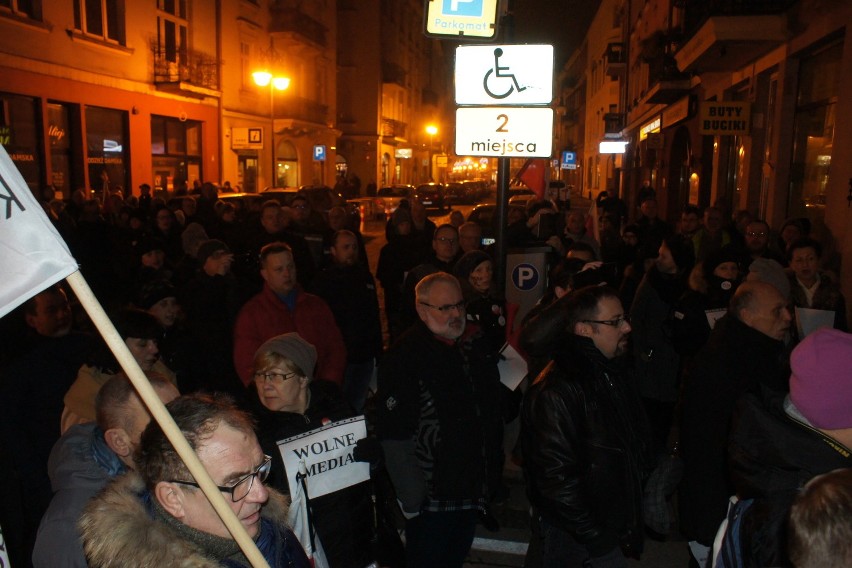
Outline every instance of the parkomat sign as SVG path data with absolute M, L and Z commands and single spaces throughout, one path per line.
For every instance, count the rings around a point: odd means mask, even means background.
M 705 101 L 700 104 L 699 119 L 699 133 L 703 135 L 748 135 L 750 131 L 750 103 L 743 101 L 731 101 L 725 102 Z

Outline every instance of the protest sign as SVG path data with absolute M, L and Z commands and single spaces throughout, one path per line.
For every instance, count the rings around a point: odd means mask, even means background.
M 355 462 L 353 452 L 358 439 L 366 438 L 366 426 L 364 416 L 360 416 L 328 424 L 317 429 L 277 442 L 284 463 L 291 492 L 297 485 L 296 475 L 300 470 L 300 462 L 304 462 L 307 477 L 306 482 L 309 498 L 313 499 L 365 481 L 369 480 L 369 464 L 365 462 Z

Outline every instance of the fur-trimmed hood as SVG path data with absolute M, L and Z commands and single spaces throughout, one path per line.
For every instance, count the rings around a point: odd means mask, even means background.
M 184 568 L 210 568 L 222 566 L 218 562 L 204 555 L 196 545 L 179 537 L 172 529 L 152 517 L 140 497 L 145 489 L 143 479 L 136 472 L 130 472 L 114 481 L 89 503 L 78 524 L 83 538 L 84 547 L 90 568 L 120 568 L 129 566 L 152 567 L 166 566 Z M 262 509 L 262 516 L 277 525 L 285 525 L 290 499 L 269 487 L 269 500 Z

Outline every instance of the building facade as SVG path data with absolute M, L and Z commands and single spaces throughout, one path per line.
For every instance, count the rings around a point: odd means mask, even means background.
M 128 191 L 144 182 L 165 189 L 197 179 L 219 179 L 219 115 L 220 87 L 218 34 L 202 34 L 198 30 L 217 29 L 219 23 L 214 0 L 199 0 L 191 14 L 184 2 L 79 2 L 10 2 L 0 9 L 0 73 L 4 77 L 0 97 L 4 109 L 0 117 L 0 140 L 34 192 L 51 185 L 66 198 L 76 189 L 101 190 L 107 185 Z
M 826 244 L 825 266 L 840 274 L 844 295 L 852 296 L 852 277 L 844 277 L 840 267 L 852 263 L 852 151 L 848 143 L 852 133 L 852 41 L 848 37 L 852 24 L 852 4 L 841 0 L 765 0 L 750 2 L 731 0 L 621 0 L 616 9 L 624 16 L 620 46 L 612 61 L 626 61 L 628 67 L 618 77 L 620 100 L 616 111 L 625 115 L 621 137 L 629 142 L 618 174 L 621 195 L 635 213 L 637 190 L 646 180 L 656 189 L 662 215 L 674 222 L 685 205 L 716 206 L 729 215 L 745 209 L 777 230 L 788 219 L 803 219 L 811 228 L 811 234 Z M 587 112 L 588 122 L 599 126 L 599 120 Z

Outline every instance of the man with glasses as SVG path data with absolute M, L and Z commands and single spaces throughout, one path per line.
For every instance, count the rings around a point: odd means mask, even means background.
M 571 568 L 627 567 L 626 556 L 638 558 L 643 542 L 642 485 L 651 462 L 649 429 L 640 400 L 622 357 L 626 352 L 631 326 L 615 290 L 605 286 L 589 286 L 572 292 L 562 300 L 565 328 L 563 343 L 553 354 L 553 361 L 539 376 L 525 395 L 521 419 L 521 439 L 527 490 L 540 531 L 530 543 L 529 558 L 543 565 Z
M 459 234 L 457 228 L 450 224 L 442 224 L 435 230 L 432 240 L 432 253 L 423 261 L 408 272 L 403 285 L 403 295 L 402 318 L 403 327 L 407 328 L 417 321 L 417 313 L 415 307 L 415 286 L 426 276 L 441 271 L 452 274 L 454 266 L 460 255 Z
M 85 551 L 91 567 L 146 566 L 250 566 L 249 562 L 157 423 L 152 421 L 143 433 L 135 461 L 137 472 L 120 477 L 90 503 L 80 522 Z M 285 523 L 288 505 L 282 495 L 263 486 L 271 468 L 271 458 L 263 454 L 255 436 L 251 416 L 236 408 L 229 398 L 221 396 L 192 395 L 178 398 L 167 405 L 168 410 L 241 524 L 272 568 L 288 566 L 306 568 L 310 565 L 300 544 Z
M 459 282 L 450 274 L 439 272 L 425 277 L 416 286 L 416 309 L 419 319 L 386 353 L 379 368 L 377 402 L 376 431 L 384 449 L 387 467 L 406 519 L 406 558 L 408 567 L 452 568 L 461 566 L 472 543 L 479 512 L 485 512 L 488 498 L 494 495 L 500 483 L 503 460 L 501 446 L 502 425 L 499 413 L 499 376 L 495 360 L 486 355 L 491 352 L 476 345 L 482 338 L 466 320 L 463 297 Z

